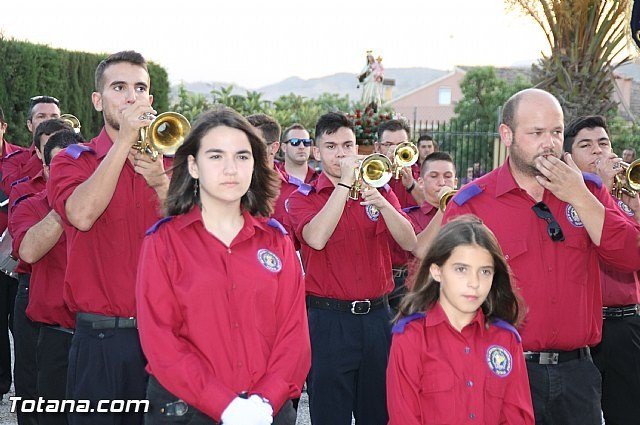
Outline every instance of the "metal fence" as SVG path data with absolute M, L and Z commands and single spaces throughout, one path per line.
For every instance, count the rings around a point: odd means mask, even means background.
M 451 154 L 454 160 L 459 180 L 465 178 L 468 172 L 471 173 L 475 166 L 475 177 L 491 170 L 502 164 L 506 156 L 506 150 L 500 142 L 498 133 L 492 128 L 483 127 L 475 123 L 465 124 L 453 120 L 449 122 L 429 121 L 415 121 L 411 123 L 412 129 L 412 139 L 417 141 L 420 136 L 427 134 L 437 141 L 440 150 Z

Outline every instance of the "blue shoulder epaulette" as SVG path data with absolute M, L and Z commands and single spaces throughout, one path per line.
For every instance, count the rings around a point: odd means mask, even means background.
M 169 221 L 175 217 L 173 216 L 168 216 L 159 220 L 150 228 L 145 233 L 147 236 L 152 234 L 155 233 L 162 224 Z
M 27 193 L 29 194 L 25 194 L 17 198 L 10 207 L 11 210 L 18 204 L 22 201 L 32 196 L 33 194 L 31 193 Z
M 497 319 L 492 322 L 492 324 L 503 329 L 507 330 L 511 332 L 515 335 L 518 342 L 521 342 L 521 337 L 519 333 L 515 327 L 509 323 L 501 319 Z
M 409 206 L 402 209 L 403 211 L 403 212 L 407 213 L 413 210 L 418 209 L 421 207 L 417 205 L 413 205 L 415 206 Z
M 471 183 L 473 184 L 469 184 L 455 195 L 452 200 L 459 206 L 461 206 L 469 200 L 483 192 L 483 189 L 475 183 Z
M 301 193 L 306 196 L 308 196 L 311 191 L 313 190 L 313 186 L 310 185 L 305 183 L 303 183 L 298 187 L 297 191 Z
M 16 150 L 18 151 L 14 151 L 6 155 L 5 155 L 3 159 L 6 159 L 4 160 L 11 158 L 11 157 L 24 152 L 27 150 Z
M 398 320 L 392 329 L 392 333 L 397 334 L 402 334 L 407 324 L 412 321 L 426 317 L 426 314 L 421 312 L 416 312 L 412 314 L 404 317 Z
M 592 173 L 582 172 L 583 178 L 585 182 L 590 182 L 594 183 L 599 189 L 602 186 L 603 182 L 601 178 L 597 175 Z
M 267 225 L 274 228 L 278 229 L 283 235 L 288 235 L 288 232 L 280 222 L 274 218 L 269 218 L 267 222 Z
M 73 144 L 68 146 L 65 150 L 66 154 L 77 160 L 80 156 L 80 155 L 85 152 L 96 153 L 93 149 L 86 145 L 80 144 Z
M 13 187 L 17 185 L 30 179 L 30 176 L 25 176 L 15 181 L 10 184 L 10 187 Z

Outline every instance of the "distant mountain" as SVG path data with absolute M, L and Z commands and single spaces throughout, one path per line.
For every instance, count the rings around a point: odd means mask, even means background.
M 351 100 L 359 99 L 361 95 L 361 89 L 356 88 L 358 83 L 355 73 L 339 73 L 327 76 L 305 80 L 298 77 L 290 77 L 278 83 L 261 87 L 253 90 L 263 93 L 263 98 L 267 100 L 275 100 L 281 96 L 291 93 L 310 98 L 314 98 L 324 93 L 333 93 L 341 95 L 348 95 Z M 385 72 L 385 78 L 395 80 L 392 97 L 394 98 L 447 74 L 449 71 L 426 68 L 387 68 Z M 185 83 L 185 88 L 190 92 L 202 94 L 209 97 L 212 90 L 221 86 L 227 86 L 231 83 L 209 82 Z M 178 86 L 171 86 L 172 101 L 177 98 Z M 234 93 L 244 94 L 247 89 L 235 85 Z

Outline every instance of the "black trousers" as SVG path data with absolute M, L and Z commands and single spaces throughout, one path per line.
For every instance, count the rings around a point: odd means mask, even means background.
M 389 306 L 385 306 L 363 315 L 355 315 L 348 312 L 308 308 L 308 316 L 312 353 L 312 364 L 307 383 L 307 390 L 309 397 L 311 422 L 315 425 L 350 425 L 354 416 L 357 424 L 372 425 L 386 425 L 388 421 L 386 398 L 386 371 L 391 340 L 391 319 Z
M 37 345 L 37 362 L 38 366 L 37 377 L 37 391 L 38 395 L 46 400 L 61 400 L 65 398 L 66 394 L 66 383 L 67 379 L 69 350 L 73 335 L 70 331 L 59 330 L 54 327 L 44 325 L 40 329 Z M 68 422 L 66 413 L 38 413 L 38 421 L 39 425 L 67 425 Z
M 147 391 L 147 398 L 150 402 L 150 410 L 145 416 L 144 425 L 169 424 L 192 425 L 215 425 L 219 424 L 210 417 L 189 405 L 188 405 L 165 389 L 153 376 L 150 376 Z M 275 416 L 273 421 L 273 425 L 295 425 L 296 419 L 296 414 L 291 401 L 289 399 Z M 174 406 L 180 403 L 180 408 L 172 408 L 169 406 Z M 162 408 L 166 412 L 170 412 L 170 414 L 163 413 Z
M 19 281 L 15 303 L 14 322 L 14 344 L 15 360 L 14 379 L 16 396 L 29 400 L 37 400 L 37 363 L 36 354 L 38 337 L 41 324 L 32 321 L 25 315 L 29 299 L 29 292 L 30 274 L 20 274 L 18 280 Z M 38 425 L 36 412 L 25 413 L 21 412 L 20 402 L 17 406 L 17 417 L 19 425 Z
M 602 408 L 607 425 L 631 424 L 640 422 L 640 316 L 631 316 L 626 318 L 604 320 L 602 342 L 592 350 L 594 362 L 602 374 Z
M 17 279 L 11 277 L 0 271 L 0 397 L 9 391 L 12 382 L 11 351 L 9 332 L 14 333 L 14 326 L 13 322 L 14 315 L 15 301 L 18 284 Z
M 527 361 L 527 367 L 530 384 L 535 419 L 537 425 L 601 425 L 601 375 L 589 356 L 553 365 L 542 365 Z
M 407 279 L 408 270 L 406 266 L 402 267 L 394 267 L 393 272 L 394 288 L 392 292 L 388 298 L 391 309 L 394 315 L 398 312 L 399 305 L 402 299 L 407 292 L 407 289 L 405 285 L 406 277 Z M 401 272 L 399 271 L 404 270 Z
M 67 399 L 78 400 L 90 400 L 92 408 L 96 408 L 99 400 L 145 400 L 148 375 L 145 370 L 146 361 L 141 348 L 138 332 L 136 328 L 92 329 L 91 323 L 76 321 L 76 330 L 70 346 L 67 382 Z M 99 413 L 76 413 L 68 415 L 69 425 L 138 425 L 143 423 L 143 412 L 113 413 Z

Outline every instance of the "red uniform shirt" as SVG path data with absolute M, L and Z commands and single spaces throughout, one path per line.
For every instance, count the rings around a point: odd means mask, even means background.
M 224 409 L 242 391 L 258 394 L 268 399 L 276 413 L 286 400 L 299 396 L 310 366 L 310 344 L 304 297 L 304 283 L 299 262 L 290 239 L 268 224 L 266 220 L 244 213 L 244 226 L 228 247 L 205 229 L 199 208 L 195 207 L 189 212 L 154 227 L 144 242 L 141 254 L 136 292 L 138 303 L 138 321 L 141 341 L 148 363 L 147 369 L 170 392 L 218 421 Z
M 404 208 L 417 205 L 417 203 L 413 197 L 405 188 L 402 182 L 402 178 L 396 179 L 394 175 L 389 182 L 389 185 L 395 194 L 398 200 L 401 207 Z M 415 186 L 413 190 L 416 190 Z
M 438 208 L 425 201 L 420 207 L 416 206 L 404 209 L 412 224 L 417 235 L 426 228 L 438 211 Z M 405 281 L 405 286 L 412 289 L 414 280 L 416 276 L 421 263 L 417 258 L 410 254 L 409 253 L 407 262 L 408 268 L 408 273 L 407 278 Z
M 387 372 L 387 400 L 390 425 L 467 424 L 500 425 L 505 424 L 534 425 L 534 418 L 527 371 L 521 345 L 515 332 L 505 329 L 510 327 L 506 322 L 490 324 L 487 329 L 484 315 L 480 309 L 473 321 L 459 332 L 451 326 L 440 304 L 436 303 L 435 307 L 422 318 L 416 318 L 403 326 L 401 321 L 395 326 Z
M 316 178 L 317 174 L 311 167 L 309 167 L 304 182 L 294 176 L 291 176 L 287 174 L 283 166 L 276 167 L 282 177 L 281 182 L 280 193 L 275 203 L 274 210 L 272 217 L 279 221 L 285 228 L 294 242 L 296 250 L 300 249 L 299 241 L 295 237 L 294 232 L 287 211 L 287 200 L 291 194 L 297 190 L 303 183 L 309 183 Z
M 120 174 L 115 191 L 107 208 L 88 231 L 80 231 L 69 223 L 65 210 L 66 201 L 76 188 L 91 176 L 112 146 L 112 141 L 104 130 L 89 143 L 70 146 L 53 159 L 47 188 L 53 207 L 63 220 L 67 237 L 68 257 L 64 291 L 64 299 L 70 310 L 122 317 L 135 317 L 135 284 L 138 256 L 146 230 L 160 218 L 160 204 L 157 194 L 147 183 L 142 175 L 135 173 L 130 161 L 126 161 Z
M 630 271 L 640 268 L 637 239 L 640 234 L 640 228 L 625 217 L 613 202 L 605 187 L 589 180 L 598 178 L 585 173 L 586 186 L 606 208 L 600 247 L 593 244 L 572 206 L 560 200 L 545 189 L 543 199 L 562 229 L 565 241 L 553 242 L 547 234 L 547 222 L 537 217 L 532 208 L 536 201 L 517 185 L 509 169 L 508 159 L 504 165 L 469 184 L 454 197 L 447 207 L 444 222 L 458 215 L 469 213 L 477 215 L 495 234 L 513 272 L 515 284 L 520 290 L 528 308 L 528 314 L 520 330 L 525 351 L 570 350 L 597 344 L 601 338 L 602 316 L 602 298 L 598 257 L 614 265 Z
M 62 326 L 68 328 L 74 328 L 74 317 L 66 307 L 63 298 L 63 288 L 66 265 L 66 240 L 64 232 L 52 249 L 39 260 L 31 265 L 31 274 L 29 292 L 29 303 L 26 311 L 29 318 L 33 321 Z M 28 229 L 41 221 L 51 210 L 47 197 L 47 192 L 44 190 L 19 203 L 12 214 L 12 218 L 22 223 Z M 23 240 L 25 234 L 21 233 L 19 237 Z
M 289 197 L 289 214 L 296 236 L 300 240 L 302 256 L 305 267 L 306 294 L 343 300 L 353 300 L 377 298 L 389 293 L 393 288 L 391 259 L 389 248 L 388 229 L 380 212 L 374 206 L 360 206 L 361 200 L 347 200 L 343 213 L 334 232 L 322 250 L 316 250 L 307 245 L 302 237 L 303 228 L 313 219 L 324 206 L 334 189 L 334 185 L 322 172 L 309 188 L 310 192 L 306 195 L 299 190 Z M 396 196 L 387 188 L 382 188 L 380 193 L 402 214 Z
M 640 280 L 637 273 L 624 271 L 620 271 L 607 263 L 600 261 L 602 293 L 603 297 L 603 305 L 609 307 L 617 307 L 635 304 L 640 304 Z M 614 201 L 629 218 L 630 220 L 634 220 L 634 213 L 627 205 L 614 198 Z
M 9 197 L 10 212 L 12 212 L 17 203 L 30 196 L 45 190 L 46 186 L 43 169 L 41 168 L 40 172 L 33 177 L 26 176 L 19 180 L 13 183 Z
M 8 220 L 8 214 L 9 200 L 8 202 L 9 191 L 5 192 L 3 189 L 0 195 L 0 235 L 7 228 Z M 2 172 L 5 160 L 5 158 L 17 151 L 25 150 L 22 147 L 8 143 L 5 139 L 2 143 L 2 156 L 0 159 L 0 182 L 2 179 Z M 2 187 L 1 183 L 0 187 Z
M 15 151 L 11 154 L 6 156 L 5 160 L 2 164 L 2 178 L 0 182 L 1 189 L 7 194 L 10 194 L 12 184 L 18 180 L 26 176 L 30 177 L 34 177 L 38 172 L 42 170 L 42 161 L 36 154 L 35 146 L 32 144 L 30 148 L 27 149 L 23 148 Z

